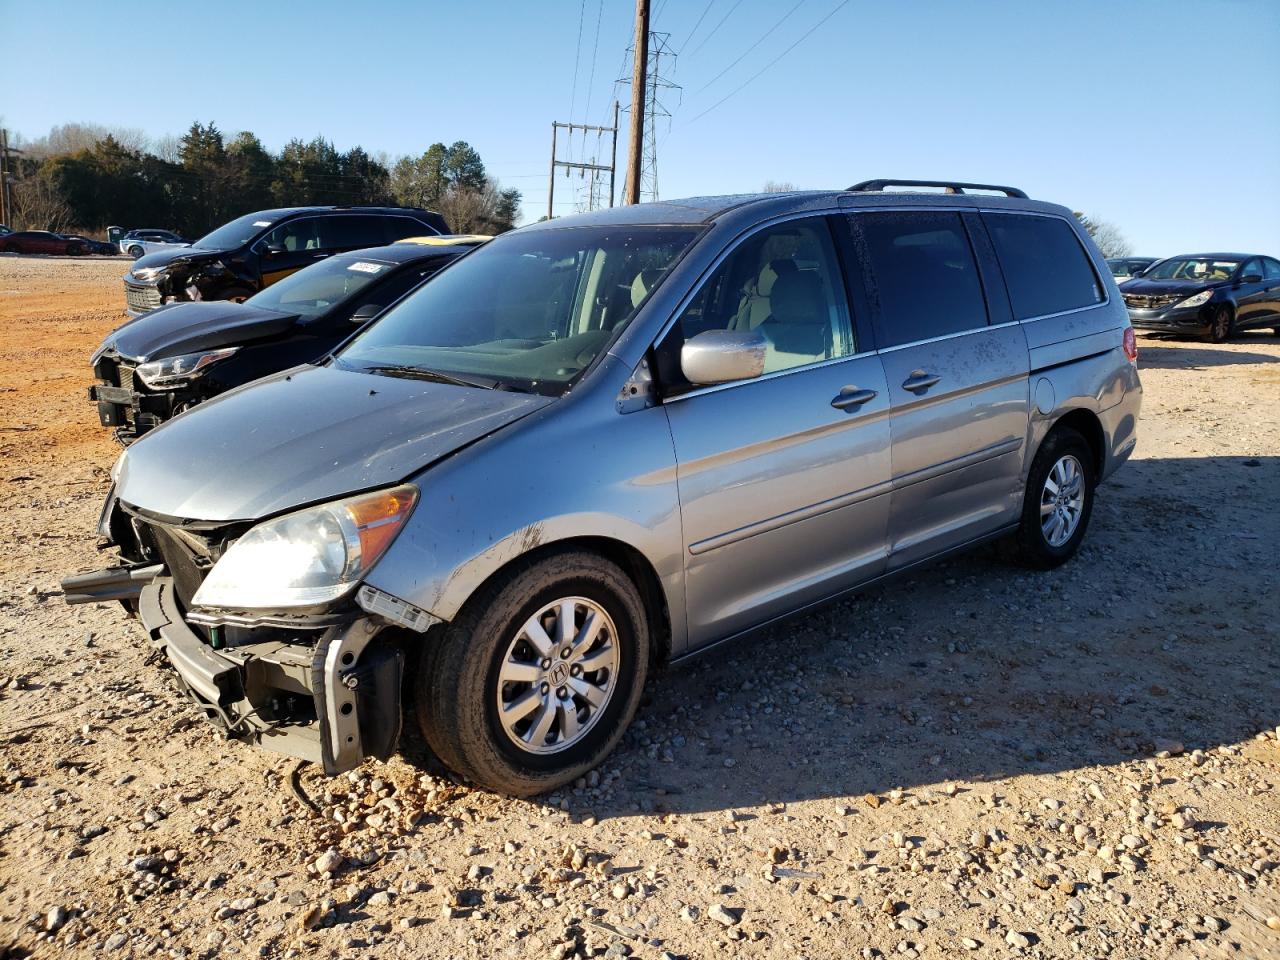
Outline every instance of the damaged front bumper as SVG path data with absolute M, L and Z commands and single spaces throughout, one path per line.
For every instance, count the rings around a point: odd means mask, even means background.
M 63 584 L 68 603 L 124 600 L 135 610 L 153 648 L 164 657 L 200 710 L 230 738 L 247 740 L 271 750 L 320 764 L 328 775 L 356 768 L 367 756 L 386 760 L 397 747 L 401 728 L 401 689 L 405 654 L 383 619 L 354 612 L 346 617 L 329 617 L 324 625 L 311 628 L 213 628 L 210 633 L 219 637 L 234 633 L 237 642 L 216 646 L 197 633 L 183 616 L 172 577 L 164 575 L 164 566 L 136 564 L 68 578 Z

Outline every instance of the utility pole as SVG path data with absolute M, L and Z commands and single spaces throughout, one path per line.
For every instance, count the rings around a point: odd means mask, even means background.
M 12 216 L 9 185 L 9 166 L 8 161 L 9 157 L 7 129 L 0 128 L 0 223 L 8 225 Z
M 649 0 L 636 0 L 636 16 L 632 81 L 631 86 L 630 139 L 625 197 L 626 204 L 635 204 L 639 202 L 640 193 L 641 161 L 643 150 L 645 99 L 647 86 L 646 73 L 648 62 L 649 20 Z
M 590 207 L 594 209 L 595 192 L 594 187 L 596 175 L 607 171 L 610 175 L 610 206 L 613 206 L 613 190 L 616 166 L 616 149 L 618 125 L 618 106 L 615 102 L 614 123 L 612 127 L 584 124 L 553 122 L 553 127 L 550 170 L 547 219 L 554 218 L 554 203 L 555 177 L 557 168 L 563 168 L 567 178 L 570 170 L 580 170 L 584 176 L 588 171 L 591 175 L 593 188 L 589 200 Z M 558 131 L 567 129 L 571 145 L 575 131 L 583 131 L 585 152 L 585 136 L 590 132 L 595 132 L 598 136 L 607 133 L 612 135 L 612 151 L 609 164 L 580 162 L 558 159 L 557 148 Z M 593 157 L 593 161 L 599 158 Z

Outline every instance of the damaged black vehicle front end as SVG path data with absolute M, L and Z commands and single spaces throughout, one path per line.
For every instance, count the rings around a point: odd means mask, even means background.
M 349 554 L 337 560 L 342 568 L 310 577 L 316 584 L 328 577 L 330 586 L 299 586 L 278 605 L 239 610 L 208 602 L 245 589 L 245 581 L 263 577 L 262 565 L 280 562 L 269 535 L 252 534 L 271 524 L 191 522 L 153 515 L 119 501 L 113 486 L 99 521 L 100 546 L 117 551 L 122 564 L 62 581 L 68 604 L 118 601 L 140 621 L 151 647 L 169 663 L 190 699 L 231 739 L 243 739 L 287 755 L 315 762 L 329 775 L 351 769 L 368 757 L 387 759 L 397 746 L 401 727 L 400 689 L 405 666 L 406 637 L 426 630 L 436 620 L 368 586 L 340 579 L 354 572 Z M 317 525 L 317 548 L 336 556 L 329 536 L 350 537 L 370 548 L 368 528 L 383 531 L 388 517 L 406 517 L 416 500 L 416 488 L 406 484 L 389 491 L 332 505 Z M 211 584 L 210 573 L 240 543 L 241 571 Z M 313 509 L 279 519 L 296 527 Z M 385 539 L 385 533 L 374 532 L 373 541 Z

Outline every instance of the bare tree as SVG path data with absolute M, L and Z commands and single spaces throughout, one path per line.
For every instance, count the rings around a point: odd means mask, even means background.
M 154 139 L 151 144 L 150 152 L 159 159 L 172 163 L 178 163 L 181 159 L 180 155 L 181 139 L 173 134 L 164 134 Z
M 789 181 L 779 181 L 769 180 L 764 184 L 763 193 L 782 193 L 793 192 L 798 189 L 795 184 Z
M 70 228 L 73 214 L 71 208 L 52 182 L 43 177 L 33 176 L 14 183 L 12 190 L 13 208 L 13 228 L 20 230 L 48 230 L 60 232 Z
M 1117 225 L 1111 222 L 1077 212 L 1077 216 L 1105 258 L 1130 256 L 1133 251 L 1132 246 Z

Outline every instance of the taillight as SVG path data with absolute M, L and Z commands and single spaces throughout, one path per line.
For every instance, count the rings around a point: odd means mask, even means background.
M 1124 352 L 1130 362 L 1136 364 L 1138 355 L 1136 336 L 1134 329 L 1130 326 L 1124 330 L 1122 344 Z

